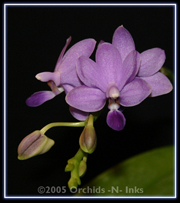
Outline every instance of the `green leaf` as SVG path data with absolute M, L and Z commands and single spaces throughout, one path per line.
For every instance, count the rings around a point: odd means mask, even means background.
M 173 72 L 169 69 L 165 67 L 162 67 L 159 71 L 169 78 L 169 79 L 173 84 L 174 80 L 174 76 Z
M 149 151 L 133 157 L 118 164 L 112 168 L 104 172 L 98 176 L 85 186 L 78 191 L 76 195 L 99 196 L 174 196 L 174 146 L 168 146 Z

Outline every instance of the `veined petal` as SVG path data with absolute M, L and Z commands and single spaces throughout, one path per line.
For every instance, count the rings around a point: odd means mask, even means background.
M 63 86 L 65 85 L 69 85 L 74 87 L 78 87 L 78 86 L 82 85 L 82 83 L 79 78 L 76 71 L 76 70 L 75 66 L 73 69 L 69 69 L 69 72 L 62 72 L 60 76 L 61 85 Z
M 89 112 L 85 112 L 70 106 L 69 108 L 70 112 L 73 116 L 75 118 L 80 121 L 85 121 L 89 115 Z
M 126 120 L 122 112 L 118 110 L 110 110 L 108 113 L 106 121 L 108 125 L 108 126 L 117 131 L 119 131 L 123 129 L 126 123 Z
M 106 100 L 105 94 L 100 90 L 99 89 L 87 87 L 83 85 L 84 86 L 82 86 L 75 88 L 67 94 L 66 98 L 66 102 L 71 106 L 77 109 L 87 112 L 94 112 L 100 110 L 104 107 Z
M 151 76 L 152 75 L 158 71 L 163 65 L 165 61 L 165 57 L 166 58 L 164 50 L 163 50 L 159 48 L 153 48 L 148 50 L 147 50 L 141 53 L 141 65 L 138 74 L 138 76 L 145 77 Z
M 120 104 L 124 106 L 133 106 L 137 105 L 143 101 L 143 100 L 149 96 L 151 92 L 151 88 L 149 84 L 145 81 L 139 78 L 135 78 L 133 81 L 124 86 L 120 93 Z
M 83 56 L 87 56 L 89 57 L 92 53 L 95 47 L 96 42 L 95 40 L 90 38 L 91 39 L 86 39 L 79 42 L 72 46 L 65 54 L 63 58 L 61 63 L 61 67 L 59 69 L 60 72 L 70 72 L 71 69 L 75 69 L 75 66 L 78 58 L 83 55 Z
M 119 74 L 119 79 L 118 84 L 119 90 L 121 90 L 125 84 L 126 84 L 132 81 L 135 77 L 139 69 L 140 63 L 140 54 L 135 50 L 131 52 L 130 52 L 126 58 L 125 59 L 123 63 L 123 64 L 122 68 L 123 67 L 121 71 L 121 74 Z
M 171 90 L 172 92 L 173 87 L 171 83 L 167 77 L 163 74 L 159 72 L 151 76 L 147 77 L 140 77 L 144 80 L 151 86 L 152 90 L 151 94 L 149 95 L 152 97 L 158 96 L 169 93 Z
M 96 52 L 96 62 L 99 68 L 101 73 L 102 73 L 99 77 L 99 78 L 103 78 L 105 79 L 107 84 L 114 83 L 116 84 L 118 80 L 118 78 L 122 68 L 122 63 L 120 54 L 116 47 L 109 43 L 102 43 L 102 44 L 98 46 L 98 48 Z
M 103 75 L 102 75 L 101 71 L 96 63 L 92 60 L 87 57 L 83 56 L 82 56 L 78 59 L 77 64 L 76 68 L 77 72 L 77 73 L 80 79 L 86 86 L 91 87 L 97 87 L 103 91 L 105 92 L 106 91 L 106 87 L 107 85 Z
M 32 95 L 26 100 L 26 104 L 31 107 L 36 107 L 53 98 L 56 96 L 52 91 L 38 91 L 40 92 L 36 92 Z
M 65 92 L 65 94 L 69 94 L 67 93 L 69 92 L 73 89 L 75 88 L 71 85 L 66 84 L 62 86 L 64 87 L 63 88 Z
M 126 58 L 126 57 L 131 51 L 135 50 L 135 46 L 134 41 L 131 35 L 128 30 L 123 27 L 124 26 L 119 26 L 115 31 L 113 35 L 112 43 L 119 51 L 121 55 L 122 61 Z
M 71 35 L 66 41 L 66 43 L 64 47 L 61 52 L 56 64 L 54 72 L 55 70 L 56 72 L 59 68 L 62 61 L 63 56 L 67 48 L 70 43 L 72 38 L 71 39 Z

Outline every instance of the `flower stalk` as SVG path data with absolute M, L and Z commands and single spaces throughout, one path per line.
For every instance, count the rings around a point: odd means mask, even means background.
M 40 130 L 43 134 L 49 130 L 50 128 L 55 127 L 84 127 L 85 125 L 85 121 L 81 121 L 83 122 L 56 122 L 50 123 L 45 126 Z
M 18 159 L 21 160 L 25 160 L 44 153 L 50 150 L 50 148 L 54 145 L 55 141 L 49 138 L 44 134 L 51 128 L 54 127 L 60 127 L 64 126 L 69 127 L 84 127 L 86 122 L 82 121 L 83 122 L 56 122 L 48 124 L 41 129 L 42 130 L 37 130 L 33 132 L 24 138 L 21 142 L 18 147 Z

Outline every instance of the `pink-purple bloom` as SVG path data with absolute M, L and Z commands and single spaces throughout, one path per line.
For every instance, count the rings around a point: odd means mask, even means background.
M 172 85 L 166 77 L 157 71 L 161 68 L 165 60 L 165 55 L 164 51 L 158 48 L 152 49 L 141 54 L 136 51 L 133 39 L 130 33 L 122 26 L 119 26 L 115 31 L 113 37 L 112 44 L 104 42 L 101 42 L 98 47 L 96 53 L 96 63 L 87 57 L 83 56 L 80 57 L 77 62 L 77 73 L 80 79 L 85 84 L 76 88 L 75 88 L 67 94 L 66 99 L 67 103 L 71 106 L 86 112 L 93 112 L 101 110 L 104 106 L 108 98 L 109 103 L 108 107 L 110 110 L 107 116 L 107 123 L 113 130 L 121 130 L 125 127 L 126 120 L 121 110 L 121 106 L 126 107 L 138 105 L 140 103 L 149 96 L 155 96 L 167 93 L 172 90 Z M 157 80 L 161 77 L 161 81 Z
M 79 120 L 85 120 L 89 114 L 89 112 L 95 112 L 100 110 L 105 106 L 107 99 L 109 103 L 108 108 L 110 110 L 107 115 L 107 123 L 113 130 L 121 130 L 125 127 L 126 120 L 122 111 L 123 107 L 128 107 L 138 105 L 149 96 L 153 97 L 168 93 L 172 90 L 172 85 L 167 77 L 163 74 L 159 72 L 165 61 L 166 56 L 164 50 L 157 48 L 153 48 L 145 51 L 140 54 L 135 48 L 135 43 L 129 31 L 122 26 L 119 26 L 115 31 L 112 38 L 112 43 L 101 41 L 98 46 L 95 55 L 95 62 L 89 58 L 93 51 L 96 43 L 94 39 L 86 39 L 79 42 L 74 45 L 65 53 L 66 50 L 71 41 L 71 37 L 67 39 L 66 43 L 58 59 L 54 72 L 43 72 L 36 75 L 37 79 L 43 82 L 47 82 L 51 89 L 51 91 L 43 91 L 37 92 L 27 99 L 26 102 L 28 106 L 38 106 L 46 101 L 51 99 L 65 90 L 66 96 L 66 101 L 69 105 L 71 114 Z
M 26 104 L 33 107 L 38 106 L 51 99 L 65 90 L 66 94 L 67 93 L 75 87 L 82 85 L 82 83 L 79 79 L 76 73 L 76 67 L 75 69 L 76 62 L 79 57 L 83 55 L 89 57 L 92 53 L 95 47 L 96 41 L 93 39 L 86 39 L 79 42 L 74 45 L 65 53 L 66 50 L 71 41 L 71 37 L 70 36 L 67 40 L 65 45 L 61 52 L 56 64 L 54 71 L 55 72 L 42 72 L 37 74 L 36 77 L 39 80 L 43 82 L 47 82 L 51 89 L 51 91 L 43 91 L 37 92 L 32 95 L 26 100 Z
M 54 71 L 55 72 L 43 72 L 36 75 L 37 79 L 43 82 L 47 82 L 51 89 L 51 91 L 42 91 L 36 92 L 32 95 L 26 100 L 26 104 L 29 106 L 34 107 L 38 106 L 49 100 L 50 100 L 62 92 L 65 91 L 66 94 L 75 87 L 82 85 L 82 83 L 79 79 L 76 72 L 76 62 L 79 57 L 83 55 L 84 56 L 89 57 L 92 53 L 95 47 L 96 41 L 93 39 L 89 38 L 81 41 L 72 46 L 65 54 L 65 52 L 71 40 L 71 36 L 67 40 L 65 45 L 61 52 L 56 64 Z M 73 116 L 79 120 L 84 120 L 87 118 L 88 114 L 87 112 L 83 112 L 80 110 L 70 107 L 70 111 Z
M 109 43 L 103 43 L 98 46 L 96 53 L 96 62 L 84 56 L 80 57 L 77 64 L 77 71 L 78 75 L 81 80 L 85 85 L 75 88 L 67 94 L 66 100 L 68 104 L 76 108 L 86 112 L 93 112 L 101 110 L 104 106 L 108 98 L 109 102 L 109 108 L 110 110 L 107 116 L 107 124 L 115 130 L 122 130 L 125 125 L 125 118 L 123 114 L 119 109 L 121 105 L 124 106 L 133 106 L 138 104 L 146 98 L 151 92 L 151 88 L 148 83 L 143 80 L 139 78 L 135 78 L 139 68 L 140 62 L 140 54 L 134 50 L 127 54 L 123 62 L 119 51 L 116 47 Z

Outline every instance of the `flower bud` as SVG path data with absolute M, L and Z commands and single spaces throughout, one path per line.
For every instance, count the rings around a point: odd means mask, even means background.
M 69 181 L 68 182 L 68 187 L 72 190 L 77 188 L 79 184 L 80 186 L 81 182 L 80 178 L 71 177 Z
M 96 147 L 97 141 L 96 134 L 95 130 L 93 126 L 93 116 L 91 115 L 90 114 L 88 122 L 80 136 L 79 141 L 80 146 L 83 151 L 90 154 L 93 153 Z
M 82 160 L 80 163 L 79 168 L 79 177 L 82 177 L 85 173 L 87 169 L 87 166 L 86 161 Z
M 30 158 L 34 156 L 42 154 L 50 150 L 50 148 L 54 145 L 55 141 L 49 138 L 43 134 L 38 130 L 36 130 L 24 138 L 21 142 L 18 147 L 18 159 L 21 160 L 25 160 Z
M 72 171 L 74 168 L 74 164 L 73 159 L 74 158 L 70 159 L 69 158 L 68 163 L 65 168 L 65 172 Z

